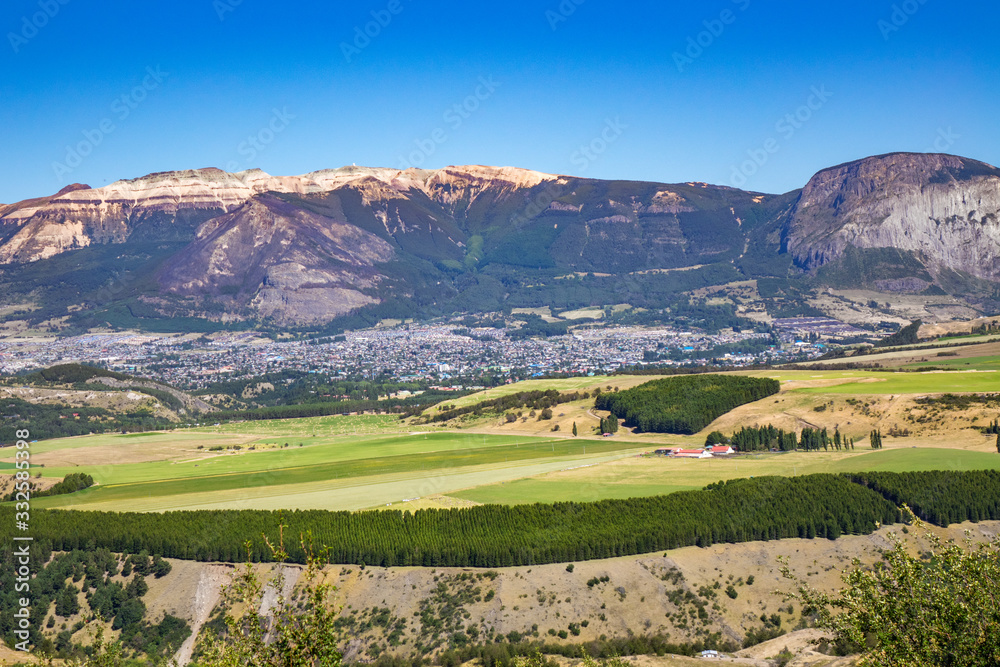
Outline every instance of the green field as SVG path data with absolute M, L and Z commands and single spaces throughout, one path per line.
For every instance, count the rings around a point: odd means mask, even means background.
M 950 357 L 936 357 L 926 362 L 919 362 L 907 365 L 908 368 L 937 367 L 942 367 L 953 368 L 957 370 L 963 370 L 969 368 L 977 370 L 991 370 L 996 371 L 1000 370 L 1000 356 L 995 355 L 987 356 L 962 358 Z
M 662 494 L 677 491 L 698 489 L 717 481 L 745 477 L 874 471 L 903 472 L 919 471 L 1000 469 L 1000 455 L 962 450 L 929 448 L 901 448 L 848 454 L 823 452 L 799 452 L 727 459 L 670 459 L 654 456 L 550 474 L 534 478 L 464 490 L 450 495 L 480 503 L 516 504 L 541 502 L 546 503 L 569 499 L 584 501 Z
M 450 432 L 273 438 L 264 437 L 251 441 L 260 447 L 267 443 L 274 448 L 261 451 L 228 451 L 214 452 L 197 448 L 197 443 L 229 442 L 234 433 L 163 433 L 134 438 L 126 436 L 97 436 L 39 443 L 39 453 L 59 454 L 61 444 L 67 451 L 89 447 L 107 457 L 117 440 L 146 448 L 180 446 L 176 454 L 168 459 L 116 464 L 106 461 L 67 467 L 45 467 L 46 477 L 61 477 L 72 472 L 89 473 L 98 485 L 77 494 L 37 499 L 37 507 L 106 509 L 126 506 L 136 511 L 225 506 L 352 509 L 388 504 L 414 495 L 406 489 L 426 487 L 434 494 L 468 486 L 533 475 L 586 462 L 629 455 L 639 445 L 622 440 L 591 440 Z M 297 424 L 296 432 L 311 431 L 310 424 Z M 414 485 L 415 481 L 435 479 L 434 485 Z
M 148 511 L 207 508 L 304 509 L 358 509 L 378 507 L 450 506 L 450 502 L 511 503 L 578 501 L 653 495 L 703 487 L 711 482 L 739 477 L 875 470 L 900 471 L 1000 468 L 1000 455 L 966 449 L 941 449 L 951 443 L 922 442 L 917 438 L 881 451 L 787 453 L 730 459 L 680 460 L 636 456 L 667 442 L 702 443 L 704 434 L 687 438 L 633 436 L 624 431 L 616 438 L 596 439 L 544 432 L 533 435 L 498 430 L 492 417 L 481 420 L 484 433 L 439 426 L 418 426 L 391 415 L 354 415 L 208 425 L 162 433 L 96 435 L 39 442 L 31 445 L 33 472 L 57 479 L 75 471 L 92 475 L 98 486 L 76 494 L 36 499 L 37 507 Z M 963 369 L 951 372 L 904 373 L 851 370 L 782 370 L 745 373 L 781 380 L 785 396 L 798 398 L 775 409 L 807 409 L 811 402 L 824 402 L 836 395 L 894 395 L 1000 391 L 1000 378 L 989 365 L 1000 365 L 1000 356 L 965 360 L 945 357 L 933 363 Z M 551 389 L 570 391 L 607 385 L 630 387 L 655 377 L 616 376 L 526 381 L 454 400 L 462 406 L 510 393 Z M 0 470 L 12 467 L 13 450 L 0 453 Z M 589 418 L 587 401 L 565 407 L 577 410 L 581 418 Z M 768 419 L 758 408 L 753 420 Z
M 782 383 L 796 381 L 836 381 L 836 383 L 792 390 L 796 392 L 815 394 L 856 394 L 879 395 L 953 393 L 983 393 L 1000 391 L 1000 376 L 991 370 L 965 369 L 963 365 L 961 371 L 891 372 L 848 370 L 826 371 L 755 371 L 748 374 L 779 379 Z M 942 366 L 946 364 L 935 362 L 932 366 Z

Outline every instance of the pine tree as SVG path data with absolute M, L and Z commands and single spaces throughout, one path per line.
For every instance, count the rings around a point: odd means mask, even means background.
M 573 422 L 572 429 L 572 433 L 575 438 L 578 434 L 578 430 L 576 422 Z

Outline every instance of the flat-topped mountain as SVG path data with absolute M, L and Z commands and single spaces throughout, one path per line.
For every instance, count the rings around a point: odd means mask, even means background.
M 947 292 L 992 307 L 993 284 L 1000 279 L 1000 170 L 983 163 L 948 155 L 899 153 L 869 158 L 822 170 L 801 190 L 776 196 L 699 183 L 670 184 L 587 179 L 507 167 L 465 166 L 432 170 L 347 167 L 291 176 L 271 176 L 257 169 L 232 174 L 214 168 L 158 173 L 97 188 L 74 184 L 53 195 L 0 207 L 0 280 L 15 299 L 32 299 L 47 316 L 111 308 L 132 318 L 189 317 L 217 321 L 268 320 L 278 325 L 316 325 L 361 309 L 384 315 L 498 310 L 504 307 L 576 307 L 622 303 L 660 309 L 696 288 L 762 277 L 800 286 L 862 287 L 887 292 Z M 65 303 L 67 292 L 75 294 L 76 310 Z

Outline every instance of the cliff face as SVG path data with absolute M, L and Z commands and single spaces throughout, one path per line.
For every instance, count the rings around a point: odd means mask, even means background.
M 862 249 L 889 248 L 912 252 L 934 276 L 947 269 L 994 281 L 1000 279 L 1000 170 L 984 163 L 948 155 L 892 154 L 857 161 L 824 170 L 815 175 L 803 190 L 787 227 L 786 246 L 798 265 L 811 270 L 841 258 L 849 247 Z
M 247 202 L 232 212 L 210 220 L 198 230 L 197 239 L 181 253 L 168 261 L 160 277 L 160 284 L 167 293 L 193 297 L 210 297 L 225 304 L 228 311 L 270 319 L 284 324 L 324 322 L 378 300 L 362 291 L 372 288 L 382 277 L 375 266 L 392 260 L 394 253 L 390 245 L 381 239 L 354 226 L 300 209 L 271 195 L 262 195 Z
M 671 184 L 584 179 L 505 167 L 465 166 L 432 170 L 347 167 L 278 178 L 257 170 L 229 174 L 215 168 L 159 173 L 94 189 L 75 184 L 52 196 L 0 207 L 0 287 L 65 309 L 113 300 L 137 299 L 170 316 L 270 319 L 286 325 L 324 322 L 367 305 L 394 301 L 439 312 L 501 308 L 505 302 L 544 304 L 555 298 L 575 307 L 657 296 L 642 307 L 659 307 L 694 286 L 763 278 L 781 281 L 802 278 L 802 268 L 817 276 L 810 286 L 862 287 L 891 292 L 936 291 L 990 300 L 1000 279 L 1000 170 L 980 162 L 947 155 L 893 154 L 861 160 L 820 171 L 802 191 L 773 196 L 698 183 Z M 682 267 L 694 271 L 686 279 L 639 285 L 634 277 Z M 562 280 L 571 275 L 598 277 L 616 285 L 584 285 Z M 76 256 L 90 273 L 81 275 Z
M 94 244 L 122 242 L 146 227 L 161 227 L 153 236 L 171 236 L 176 239 L 190 239 L 200 222 L 232 211 L 260 193 L 271 192 L 311 196 L 349 187 L 363 194 L 365 206 L 408 198 L 416 192 L 453 211 L 458 202 L 472 202 L 486 191 L 494 198 L 510 195 L 515 189 L 532 187 L 555 177 L 526 170 L 475 166 L 446 168 L 438 171 L 381 169 L 350 167 L 315 172 L 301 176 L 275 177 L 257 169 L 232 174 L 213 168 L 151 174 L 140 178 L 120 181 L 99 189 L 71 185 L 56 195 L 0 207 L 0 264 L 33 262 Z M 165 225 L 173 228 L 170 234 L 161 228 Z

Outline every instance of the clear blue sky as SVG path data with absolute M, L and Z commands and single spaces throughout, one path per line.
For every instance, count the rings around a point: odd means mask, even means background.
M 526 0 L 508 3 L 366 0 L 342 3 L 210 0 L 158 2 L 63 0 L 9 0 L 0 11 L 0 121 L 0 203 L 53 193 L 69 182 L 98 186 L 151 172 L 211 166 L 234 169 L 257 167 L 281 176 L 354 163 L 371 166 L 492 164 L 603 178 L 743 184 L 746 189 L 781 193 L 801 186 L 816 170 L 845 161 L 884 152 L 942 150 L 994 163 L 1000 162 L 1000 49 L 996 42 L 1000 8 L 995 2 L 946 3 L 940 0 L 805 2 L 726 0 L 693 3 L 592 0 Z M 372 38 L 356 39 L 366 26 Z

